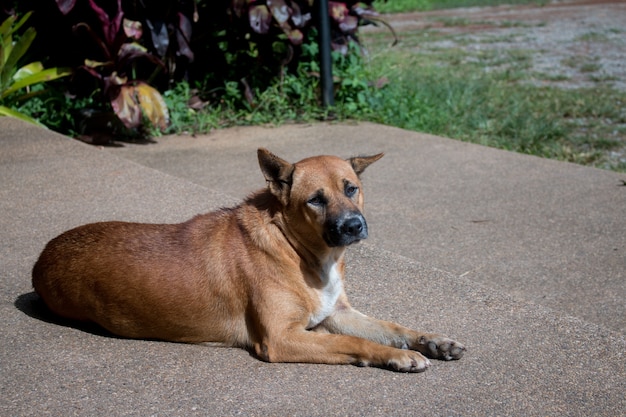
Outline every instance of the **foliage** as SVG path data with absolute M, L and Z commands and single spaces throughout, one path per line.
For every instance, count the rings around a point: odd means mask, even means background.
M 623 160 L 626 113 L 626 102 L 623 91 L 599 84 L 592 88 L 564 89 L 535 85 L 536 75 L 525 63 L 528 55 L 509 52 L 494 57 L 468 49 L 433 49 L 426 43 L 438 40 L 432 33 L 406 32 L 398 48 L 388 49 L 388 35 L 379 33 L 369 33 L 364 39 L 371 53 L 370 71 L 375 74 L 383 74 L 393 81 L 370 97 L 370 113 L 364 117 L 369 120 L 417 131 L 439 135 L 509 150 L 623 171 L 625 166 Z
M 238 88 L 238 82 L 227 82 L 220 96 L 220 100 L 215 103 L 202 102 L 198 97 L 200 89 L 190 87 L 187 82 L 179 83 L 174 89 L 163 93 L 171 111 L 171 133 L 189 132 L 193 133 L 206 131 L 211 128 L 237 125 L 268 124 L 276 125 L 289 122 L 308 121 L 331 117 L 337 119 L 362 118 L 371 113 L 371 98 L 383 93 L 384 81 L 368 82 L 371 77 L 363 56 L 359 54 L 356 46 L 350 46 L 349 53 L 345 55 L 337 51 L 333 52 L 333 71 L 336 91 L 335 106 L 331 109 L 323 109 L 320 104 L 320 85 L 318 56 L 319 48 L 315 40 L 301 44 L 303 54 L 295 71 L 285 71 L 266 88 L 256 88 L 250 92 L 256 99 L 252 104 L 243 98 L 245 92 Z
M 81 113 L 89 112 L 96 106 L 92 97 L 85 97 L 77 98 L 65 93 L 65 89 L 63 85 L 58 82 L 47 83 L 46 88 L 39 86 L 35 86 L 31 89 L 35 94 L 31 97 L 20 104 L 18 110 L 36 120 L 41 124 L 53 130 L 62 132 L 73 137 L 78 137 L 84 133 L 86 119 L 81 117 Z M 76 120 L 81 120 L 77 124 Z
M 388 35 L 381 38 L 378 46 L 368 44 L 371 54 L 364 57 L 354 42 L 344 48 L 336 48 L 333 57 L 336 105 L 330 112 L 319 107 L 319 69 L 314 17 L 301 29 L 288 19 L 289 29 L 273 16 L 270 25 L 254 28 L 255 20 L 245 8 L 269 3 L 260 2 L 193 2 L 171 1 L 157 13 L 141 15 L 143 3 L 138 2 L 124 11 L 127 18 L 145 28 L 141 37 L 125 36 L 122 42 L 139 44 L 162 62 L 138 60 L 142 65 L 130 66 L 133 80 L 148 82 L 160 88 L 170 113 L 169 133 L 198 133 L 221 127 L 246 124 L 279 124 L 294 121 L 308 121 L 331 116 L 337 119 L 363 119 L 520 152 L 622 170 L 626 167 L 605 161 L 602 155 L 619 145 L 619 138 L 625 136 L 626 104 L 622 93 L 608 89 L 561 90 L 524 84 L 524 66 L 511 54 L 515 70 L 485 72 L 479 64 L 468 64 L 459 51 L 423 54 L 415 51 L 414 45 L 424 40 L 405 36 L 402 43 L 409 49 L 388 48 Z M 73 134 L 88 134 L 102 125 L 110 126 L 110 121 L 97 117 L 91 109 L 101 109 L 97 94 L 87 87 L 81 96 L 64 94 L 62 85 L 54 87 L 26 102 L 20 109 L 39 118 L 48 125 Z M 93 42 L 84 51 L 68 41 L 62 48 L 83 59 L 76 67 L 83 65 L 86 52 L 93 53 Z M 101 34 L 99 20 L 87 18 L 97 16 L 90 7 L 83 20 Z M 178 13 L 184 14 L 192 23 L 192 32 L 177 26 L 183 22 Z M 70 127 L 77 114 L 88 117 L 78 126 Z M 90 2 L 74 2 L 73 14 Z M 285 31 L 298 29 L 302 34 L 302 42 L 292 33 Z M 312 12 L 302 3 L 299 14 Z M 239 17 L 232 10 L 237 5 L 243 8 Z M 108 10 L 110 16 L 116 17 L 114 3 Z M 368 35 L 365 40 L 372 41 L 377 36 Z M 224 14 L 211 15 L 217 10 L 224 10 Z
M 138 43 L 143 33 L 143 28 L 140 22 L 126 19 L 122 8 L 122 1 L 118 0 L 115 8 L 111 16 L 93 0 L 89 0 L 89 5 L 97 18 L 99 30 L 94 29 L 94 25 L 83 21 L 74 25 L 73 30 L 77 35 L 85 35 L 92 40 L 95 47 L 91 49 L 94 54 L 86 56 L 83 63 L 77 69 L 93 77 L 98 81 L 98 88 L 109 101 L 114 112 L 127 128 L 132 129 L 141 127 L 146 117 L 153 125 L 164 131 L 169 123 L 168 110 L 159 92 L 142 79 L 140 74 L 149 75 L 164 65 L 162 61 Z M 75 0 L 58 0 L 59 9 L 66 15 L 75 7 Z
M 313 38 L 318 20 L 313 0 L 166 0 L 162 2 L 147 2 L 135 0 L 59 0 L 42 2 L 37 0 L 23 0 L 15 2 L 17 13 L 35 10 L 34 26 L 43 34 L 33 53 L 55 65 L 70 66 L 76 70 L 68 86 L 68 94 L 77 98 L 92 97 L 93 111 L 117 115 L 127 128 L 141 131 L 145 120 L 163 130 L 168 125 L 168 110 L 160 92 L 174 89 L 183 79 L 197 88 L 196 98 L 217 108 L 224 99 L 231 100 L 236 94 L 249 110 L 264 106 L 263 91 L 271 90 L 275 79 L 286 80 L 287 75 L 300 74 L 301 60 L 307 60 L 306 46 Z M 360 25 L 379 21 L 378 15 L 371 6 L 372 0 L 329 1 L 333 49 L 343 54 L 349 53 L 351 42 L 358 42 L 357 30 Z
M 22 35 L 16 38 L 16 33 L 24 24 L 31 15 L 27 14 L 18 20 L 14 15 L 7 18 L 0 26 L 0 115 L 15 117 L 33 123 L 38 124 L 36 120 L 15 109 L 17 103 L 33 96 L 33 92 L 29 91 L 32 86 L 62 77 L 71 74 L 68 68 L 54 68 L 44 69 L 42 62 L 32 62 L 20 67 L 20 62 L 27 52 L 36 36 L 36 31 L 31 27 L 27 28 Z M 27 89 L 26 93 L 18 94 L 23 89 Z

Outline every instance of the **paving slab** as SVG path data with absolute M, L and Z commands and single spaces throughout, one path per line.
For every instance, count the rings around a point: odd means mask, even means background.
M 474 416 L 619 415 L 626 413 L 625 344 L 623 333 L 501 291 L 467 275 L 457 274 L 387 249 L 382 239 L 350 248 L 347 289 L 354 305 L 366 313 L 417 328 L 444 332 L 466 343 L 469 349 L 462 361 L 437 362 L 424 374 L 401 374 L 379 369 L 344 366 L 263 363 L 242 349 L 121 339 L 107 336 L 91 328 L 79 328 L 59 322 L 45 312 L 30 286 L 30 269 L 46 241 L 67 228 L 90 221 L 115 219 L 158 222 L 183 220 L 196 213 L 233 203 L 235 192 L 227 193 L 123 159 L 124 151 L 113 154 L 10 119 L 0 118 L 0 232 L 2 236 L 0 256 L 0 415 L 15 416 L 142 416 L 277 415 L 311 416 L 416 415 Z M 371 167 L 365 175 L 370 207 L 382 204 L 385 193 L 375 190 L 388 182 L 401 167 L 393 157 Z M 339 154 L 376 151 L 381 145 L 406 140 L 400 135 L 354 149 L 347 142 Z M 303 144 L 280 148 L 278 141 L 271 148 L 295 159 L 308 153 Z M 223 179 L 240 184 L 246 173 L 222 171 Z M 215 148 L 212 154 L 215 159 L 226 158 L 238 151 Z M 370 219 L 374 235 L 390 226 Z M 255 161 L 244 148 L 245 163 L 234 157 L 232 163 L 246 165 Z M 415 189 L 404 190 L 397 185 L 396 195 L 416 193 Z M 422 177 L 437 177 L 437 172 L 424 171 Z M 384 205 L 389 212 L 394 205 L 388 201 Z
M 157 146 L 129 146 L 111 149 L 112 153 L 233 196 L 241 196 L 263 185 L 254 150 L 262 145 L 290 160 L 321 153 L 349 156 L 384 151 L 387 155 L 364 173 L 370 236 L 366 244 L 372 244 L 531 301 L 547 306 L 624 333 L 626 328 L 626 174 L 618 173 L 503 151 L 375 124 L 374 123 L 291 125 L 274 128 L 251 127 L 217 131 L 211 135 L 194 137 L 175 136 L 160 138 Z

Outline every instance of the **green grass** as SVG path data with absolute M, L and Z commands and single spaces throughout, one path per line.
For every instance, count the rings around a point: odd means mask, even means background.
M 608 42 L 609 38 L 606 34 L 602 33 L 594 32 L 589 32 L 578 37 L 577 40 L 583 42 Z
M 539 74 L 530 73 L 530 51 L 517 50 L 499 51 L 467 51 L 457 48 L 432 49 L 423 43 L 420 48 L 408 47 L 402 42 L 399 47 L 388 49 L 386 37 L 376 33 L 364 38 L 371 51 L 369 70 L 375 76 L 385 75 L 391 81 L 384 91 L 380 91 L 372 101 L 371 120 L 411 130 L 434 134 L 508 150 L 622 171 L 626 171 L 626 163 L 606 158 L 612 149 L 623 149 L 626 139 L 626 95 L 607 86 L 585 89 L 565 89 L 535 86 L 531 83 Z M 589 71 L 598 70 L 588 59 L 576 59 L 566 64 Z
M 374 5 L 377 10 L 382 13 L 398 13 L 416 11 L 423 11 L 463 7 L 492 6 L 496 6 L 506 4 L 545 4 L 546 0 L 390 0 L 386 1 L 375 1 Z
M 421 66 L 416 62 L 412 64 L 416 71 L 403 70 L 394 78 L 398 81 L 390 85 L 383 99 L 373 103 L 377 121 L 411 130 L 420 131 L 515 151 L 550 157 L 560 157 L 557 144 L 566 134 L 566 127 L 541 111 L 552 99 L 550 94 L 538 95 L 526 88 L 514 88 L 506 82 L 478 73 L 471 74 L 452 71 L 434 66 Z

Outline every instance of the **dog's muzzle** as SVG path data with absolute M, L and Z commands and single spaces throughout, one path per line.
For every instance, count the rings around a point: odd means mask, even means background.
M 363 239 L 367 238 L 368 234 L 367 224 L 362 214 L 358 212 L 351 212 L 337 218 L 331 219 L 327 222 L 324 235 L 324 239 L 329 247 L 345 246 Z

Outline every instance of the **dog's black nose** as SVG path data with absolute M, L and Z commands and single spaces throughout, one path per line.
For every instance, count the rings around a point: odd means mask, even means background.
M 359 237 L 363 232 L 364 228 L 364 224 L 361 216 L 356 216 L 347 219 L 341 226 L 341 234 L 346 235 L 353 237 L 358 237 L 361 239 L 364 237 Z
M 326 223 L 326 229 L 324 233 L 324 238 L 328 245 L 332 247 L 341 246 L 345 246 L 363 239 L 367 238 L 368 234 L 367 224 L 363 216 L 358 212 L 356 213 L 348 213 L 341 217 L 334 219 Z

